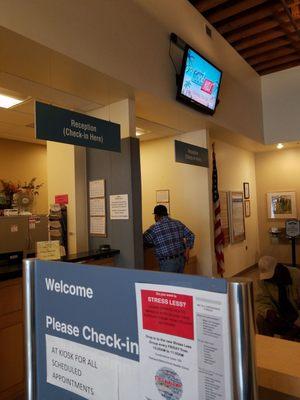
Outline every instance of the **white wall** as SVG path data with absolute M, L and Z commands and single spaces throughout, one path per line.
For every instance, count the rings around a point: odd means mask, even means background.
M 254 139 L 263 140 L 260 78 L 255 72 L 214 29 L 212 39 L 205 34 L 205 19 L 185 0 L 135 0 L 78 0 L 74 1 L 46 0 L 39 2 L 32 0 L 11 0 L 4 2 L 0 15 L 0 24 L 27 37 L 133 86 L 139 93 L 147 92 L 162 100 L 166 101 L 178 108 L 186 110 L 183 105 L 178 105 L 174 100 L 176 91 L 174 70 L 168 54 L 170 32 L 174 31 L 224 70 L 224 78 L 221 90 L 221 102 L 214 117 L 206 117 L 192 110 L 190 112 L 199 122 L 199 128 L 204 121 L 212 121 L 232 131 L 242 133 Z M 143 107 L 139 105 L 140 113 Z M 184 118 L 189 118 L 188 112 Z M 137 96 L 141 102 L 141 96 Z
M 249 182 L 250 188 L 250 196 L 251 216 L 245 219 L 246 240 L 242 242 L 234 244 L 230 244 L 224 248 L 225 266 L 225 277 L 230 277 L 240 272 L 253 265 L 257 262 L 259 255 L 258 220 L 257 211 L 256 178 L 255 161 L 255 157 L 254 153 L 242 149 L 215 139 L 215 150 L 216 154 L 219 183 L 219 191 L 243 191 L 243 182 Z
M 194 248 L 190 254 L 197 256 L 197 261 L 198 273 L 211 276 L 213 272 L 213 264 L 211 234 L 209 183 L 209 169 L 202 167 L 184 164 L 175 162 L 175 156 L 174 139 L 183 141 L 203 147 L 207 147 L 207 136 L 206 131 L 200 131 L 173 137 L 150 141 L 141 142 L 141 163 L 142 185 L 143 229 L 144 230 L 154 223 L 153 214 L 153 209 L 156 204 L 156 190 L 162 190 L 166 189 L 170 190 L 170 213 L 172 218 L 179 219 L 195 233 L 196 238 Z
M 300 114 L 299 110 L 300 98 L 300 66 L 293 68 L 267 75 L 262 77 L 263 114 L 265 142 L 268 144 L 271 143 L 291 141 L 298 141 L 300 138 Z

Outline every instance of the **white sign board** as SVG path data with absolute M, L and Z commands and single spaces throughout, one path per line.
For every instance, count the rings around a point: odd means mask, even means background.
M 51 335 L 46 335 L 47 369 L 47 382 L 72 392 L 86 399 L 101 399 L 104 392 L 106 400 L 118 400 L 118 387 L 112 383 L 117 381 L 118 377 L 117 365 L 113 357 L 102 351 Z
M 124 220 L 129 219 L 129 213 L 128 198 L 128 194 L 123 194 L 121 195 L 110 195 L 110 219 L 113 220 Z
M 291 219 L 293 220 L 287 220 L 286 223 L 286 235 L 289 237 L 296 237 L 300 235 L 300 230 L 299 221 L 295 219 Z

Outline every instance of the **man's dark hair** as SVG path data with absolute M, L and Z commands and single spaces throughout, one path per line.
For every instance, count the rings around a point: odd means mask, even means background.
M 166 206 L 162 205 L 157 205 L 156 207 L 155 205 L 154 211 L 153 213 L 158 216 L 162 217 L 163 216 L 167 216 L 168 214 L 168 212 Z

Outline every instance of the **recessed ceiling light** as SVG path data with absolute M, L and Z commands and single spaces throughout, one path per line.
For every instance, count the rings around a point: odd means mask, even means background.
M 7 109 L 12 107 L 24 101 L 13 97 L 1 94 L 0 95 L 0 106 L 1 108 L 5 108 Z
M 276 147 L 278 148 L 276 149 L 281 149 L 285 146 L 281 143 L 278 143 Z
M 150 133 L 152 132 L 150 130 L 146 130 L 142 128 L 136 127 L 136 136 L 139 136 Z

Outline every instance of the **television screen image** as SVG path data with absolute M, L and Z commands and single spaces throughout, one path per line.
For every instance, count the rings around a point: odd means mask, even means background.
M 186 103 L 190 103 L 194 106 L 199 106 L 199 108 L 211 114 L 215 111 L 222 74 L 222 72 L 190 47 L 186 51 L 183 63 L 181 78 L 181 83 L 178 90 L 178 100 L 184 101 Z

